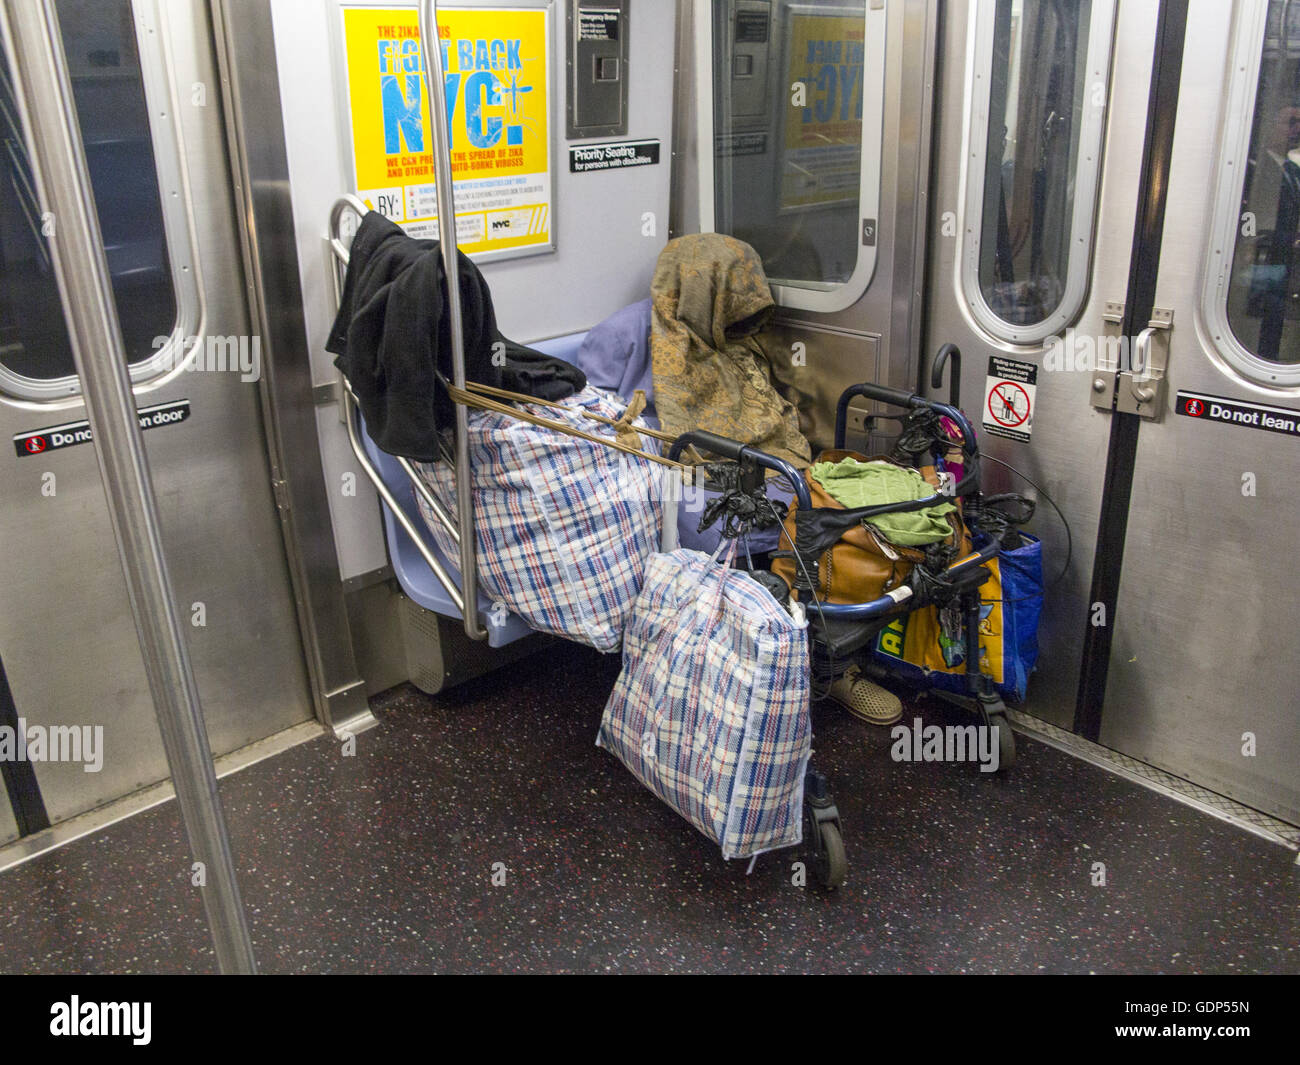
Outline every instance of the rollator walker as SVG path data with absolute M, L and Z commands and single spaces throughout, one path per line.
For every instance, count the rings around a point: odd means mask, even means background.
M 974 426 L 955 404 L 936 402 L 903 390 L 867 382 L 847 387 L 837 403 L 835 449 L 844 450 L 849 404 L 858 396 L 903 410 L 902 415 L 869 415 L 868 428 L 875 419 L 901 420 L 905 429 L 947 418 L 961 430 L 961 444 L 932 432 L 928 450 L 937 467 L 951 447 L 961 446 L 964 476 L 925 498 L 850 510 L 814 508 L 803 473 L 785 460 L 710 432 L 694 431 L 681 435 L 671 446 L 667 455 L 676 460 L 689 445 L 739 465 L 740 492 L 755 493 L 765 483 L 765 471 L 773 471 L 791 487 L 798 503 L 795 544 L 783 538 L 795 560 L 794 592 L 807 613 L 814 686 L 825 692 L 857 653 L 870 646 L 889 622 L 927 606 L 958 602 L 963 622 L 965 694 L 935 693 L 972 713 L 980 725 L 997 729 L 1000 769 L 1011 768 L 1017 754 L 1005 704 L 992 677 L 982 667 L 979 639 L 982 601 L 980 590 L 992 575 L 987 564 L 998 555 L 1006 530 L 1021 521 L 999 521 L 984 529 L 978 522 L 985 511 L 980 478 L 980 457 Z M 872 516 L 913 511 L 962 500 L 963 518 L 978 546 L 937 573 L 929 573 L 918 563 L 902 584 L 872 601 L 848 604 L 823 603 L 817 596 L 819 559 L 847 529 Z M 826 888 L 842 885 L 847 869 L 838 809 L 829 795 L 825 776 L 810 768 L 805 787 L 805 838 L 812 851 L 815 875 Z M 947 344 L 936 361 L 936 378 L 954 349 Z

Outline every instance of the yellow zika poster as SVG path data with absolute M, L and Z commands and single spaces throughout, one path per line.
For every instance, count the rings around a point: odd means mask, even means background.
M 459 249 L 470 255 L 514 250 L 516 254 L 550 248 L 551 175 L 549 153 L 549 31 L 547 9 L 501 8 L 467 10 L 440 8 L 438 31 L 444 68 Z M 361 199 L 418 238 L 437 238 L 433 146 L 416 8 L 342 7 L 356 190 Z
M 865 37 L 862 13 L 838 15 L 791 12 L 789 18 L 786 86 L 804 85 L 803 106 L 786 107 L 780 185 L 780 207 L 785 210 L 857 201 L 861 166 Z

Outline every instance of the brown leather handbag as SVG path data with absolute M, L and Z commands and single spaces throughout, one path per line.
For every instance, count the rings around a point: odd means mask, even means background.
M 843 534 L 818 560 L 816 585 L 819 599 L 834 604 L 860 603 L 873 600 L 904 583 L 915 564 L 924 560 L 925 553 L 917 548 L 894 545 L 872 526 L 861 522 Z M 810 471 L 803 471 L 813 508 L 845 509 L 811 475 Z M 948 543 L 960 546 L 958 557 L 970 550 L 970 539 L 958 510 L 946 516 L 954 529 Z M 909 468 L 882 455 L 871 459 L 851 451 L 830 450 L 820 454 L 816 461 L 837 462 L 848 457 L 863 461 L 884 461 L 903 468 Z M 792 556 L 773 559 L 771 568 L 793 588 L 797 562 Z M 792 549 L 795 537 L 795 516 L 798 505 L 797 500 L 791 504 L 780 543 L 781 549 Z M 932 485 L 939 486 L 938 477 L 932 465 L 917 470 Z

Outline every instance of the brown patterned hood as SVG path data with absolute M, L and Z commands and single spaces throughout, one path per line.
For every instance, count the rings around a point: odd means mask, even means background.
M 812 459 L 809 445 L 799 432 L 796 408 L 774 387 L 772 369 L 758 336 L 776 309 L 759 256 L 749 244 L 721 234 L 695 234 L 668 242 L 659 258 L 651 287 L 652 305 L 651 351 L 656 405 L 664 430 L 677 435 L 693 429 L 704 429 L 760 448 L 803 467 Z

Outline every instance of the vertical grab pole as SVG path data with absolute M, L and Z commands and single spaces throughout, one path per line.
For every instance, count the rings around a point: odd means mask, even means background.
M 419 7 L 419 26 L 422 50 L 425 58 L 424 73 L 430 109 L 440 241 L 448 292 L 448 308 L 451 335 L 453 385 L 463 390 L 466 384 L 464 343 L 449 127 L 445 93 L 445 78 L 438 29 L 436 0 L 421 0 Z M 479 622 L 476 541 L 468 437 L 468 414 L 465 405 L 455 403 L 455 427 L 457 519 L 461 533 L 459 546 L 465 632 L 471 639 L 484 640 L 488 634 Z
M 134 618 L 167 759 L 195 861 L 204 862 L 206 880 L 202 895 L 220 969 L 229 973 L 254 973 L 256 962 L 238 886 L 198 694 L 163 551 L 156 503 L 127 368 L 127 362 L 53 0 L 4 0 L 0 5 L 0 35 L 20 89 L 18 94 L 49 237 L 49 244 Z

